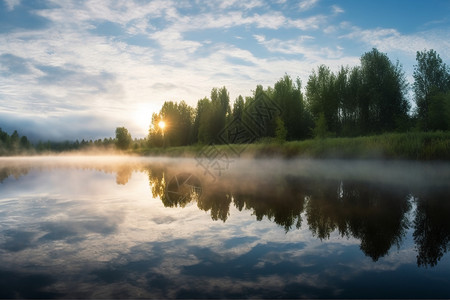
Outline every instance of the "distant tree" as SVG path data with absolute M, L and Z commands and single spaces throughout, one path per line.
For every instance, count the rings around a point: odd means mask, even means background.
M 17 131 L 18 130 L 14 130 L 14 131 L 10 138 L 11 149 L 13 152 L 17 151 L 19 147 L 20 137 Z
M 2 130 L 0 127 L 0 147 L 6 148 L 9 147 L 10 141 L 10 137 L 8 133 L 3 131 Z
M 26 150 L 31 148 L 31 144 L 26 136 L 22 136 L 20 139 L 20 148 Z
M 432 48 L 431 50 L 418 51 L 416 54 L 417 65 L 414 66 L 414 71 L 413 76 L 415 80 L 413 86 L 415 94 L 415 98 L 417 107 L 417 113 L 419 120 L 419 125 L 423 130 L 436 129 L 444 129 L 439 127 L 445 122 L 440 120 L 436 122 L 433 121 L 436 116 L 436 113 L 440 114 L 436 110 L 441 104 L 442 98 L 438 95 L 447 93 L 450 89 L 450 72 L 449 68 Z
M 131 147 L 132 139 L 131 135 L 125 127 L 117 127 L 115 132 L 116 134 L 116 145 L 118 149 L 125 150 L 129 149 L 130 145 Z

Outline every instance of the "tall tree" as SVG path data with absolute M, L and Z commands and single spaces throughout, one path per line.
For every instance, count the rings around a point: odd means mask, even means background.
M 382 132 L 395 130 L 401 121 L 408 117 L 409 104 L 405 96 L 407 85 L 404 73 L 398 62 L 394 65 L 385 53 L 379 52 L 375 47 L 372 51 L 365 53 L 361 58 L 361 70 L 363 78 L 363 88 L 365 92 L 364 97 L 360 98 L 361 124 L 363 128 L 366 132 Z
M 198 132 L 198 139 L 197 139 L 199 143 L 206 144 L 212 141 L 214 137 L 211 131 L 210 125 L 213 120 L 213 110 L 211 101 L 206 97 L 199 100 L 197 104 L 196 117 L 194 123 L 194 127 Z
M 125 150 L 129 149 L 130 145 L 131 147 L 132 139 L 131 135 L 125 127 L 117 127 L 115 132 L 116 134 L 116 145 L 118 149 Z
M 442 99 L 437 98 L 433 98 L 440 94 L 444 94 L 450 91 L 450 72 L 449 68 L 432 48 L 431 50 L 417 51 L 416 56 L 417 65 L 414 66 L 414 71 L 413 76 L 415 81 L 413 85 L 414 89 L 417 108 L 417 113 L 421 128 L 425 130 L 434 129 L 441 129 L 435 127 L 437 124 L 430 124 L 436 116 L 432 112 L 439 113 L 439 112 L 435 110 L 430 113 L 433 107 L 439 106 L 439 103 L 430 103 L 434 101 L 435 102 Z
M 339 102 L 335 95 L 334 88 L 335 76 L 327 66 L 322 65 L 318 67 L 317 72 L 314 69 L 313 72 L 309 77 L 306 87 L 306 94 L 308 107 L 316 123 L 323 112 L 325 118 L 326 126 L 329 130 L 336 133 L 338 130 L 338 114 Z
M 151 123 L 147 140 L 150 147 L 162 147 L 163 145 L 163 128 L 159 125 L 162 120 L 162 116 L 156 113 L 153 113 Z
M 289 140 L 304 138 L 307 134 L 306 129 L 304 110 L 303 95 L 301 91 L 301 82 L 298 78 L 295 84 L 288 74 L 275 83 L 273 91 L 273 100 L 279 105 L 281 112 L 281 120 L 286 128 L 287 132 L 286 138 Z M 281 124 L 278 120 L 277 127 Z
M 217 138 L 220 132 L 224 129 L 226 125 L 226 121 L 231 112 L 229 102 L 230 102 L 229 97 L 229 93 L 225 86 L 219 89 L 213 88 L 211 92 L 211 111 L 210 111 L 212 119 L 210 122 L 210 135 L 211 141 L 213 140 L 217 142 Z
M 163 105 L 158 115 L 154 117 L 154 122 L 153 126 L 154 134 L 157 136 L 161 135 L 164 143 L 167 146 L 181 146 L 189 144 L 190 141 L 194 112 L 193 108 L 188 105 L 183 101 L 179 103 L 171 101 L 166 101 Z M 160 121 L 164 122 L 165 126 L 164 128 L 160 128 Z

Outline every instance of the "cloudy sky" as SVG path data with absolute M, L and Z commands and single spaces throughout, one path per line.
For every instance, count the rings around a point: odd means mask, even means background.
M 158 111 L 165 100 L 184 101 L 194 106 L 199 99 L 209 95 L 212 87 L 227 86 L 232 101 L 239 95 L 251 95 L 257 84 L 271 86 L 286 73 L 294 78 L 299 77 L 304 85 L 312 69 L 323 63 L 335 70 L 341 65 L 356 65 L 363 53 L 375 47 L 401 63 L 411 82 L 416 50 L 435 49 L 448 64 L 450 57 L 450 1 L 381 0 L 377 1 L 345 0 L 289 0 L 267 1 L 260 0 L 188 1 L 112 1 L 0 0 L 0 127 L 9 132 L 16 129 L 32 138 L 57 139 L 93 139 L 114 136 L 115 127 L 126 126 L 134 137 L 144 137 L 147 133 L 151 112 Z

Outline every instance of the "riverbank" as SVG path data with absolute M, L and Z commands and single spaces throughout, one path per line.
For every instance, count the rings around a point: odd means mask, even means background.
M 391 133 L 379 135 L 347 138 L 336 138 L 314 139 L 301 141 L 279 142 L 272 140 L 266 140 L 258 143 L 250 144 L 215 145 L 215 149 L 226 153 L 230 156 L 236 156 L 235 152 L 241 153 L 240 157 L 276 157 L 291 158 L 295 157 L 310 158 L 331 158 L 354 159 L 396 159 L 419 160 L 450 160 L 450 132 L 425 132 Z M 192 146 L 136 149 L 131 153 L 148 156 L 193 157 L 200 156 L 206 145 L 193 145 Z

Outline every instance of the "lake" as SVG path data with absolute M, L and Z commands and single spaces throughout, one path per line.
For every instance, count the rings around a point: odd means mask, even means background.
M 450 164 L 446 162 L 312 160 L 236 159 L 227 162 L 226 168 L 207 168 L 197 159 L 150 158 L 117 156 L 57 156 L 47 157 L 0 158 L 0 298 L 425 298 L 450 298 L 450 203 Z

